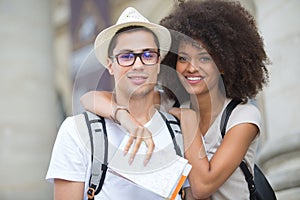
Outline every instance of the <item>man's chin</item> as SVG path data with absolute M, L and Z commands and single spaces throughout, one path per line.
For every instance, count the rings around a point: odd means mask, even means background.
M 144 86 L 142 87 L 140 87 L 131 93 L 131 98 L 143 98 L 150 94 L 151 92 L 154 93 L 154 87 Z

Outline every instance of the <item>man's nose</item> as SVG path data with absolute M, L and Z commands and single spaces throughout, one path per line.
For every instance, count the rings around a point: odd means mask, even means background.
M 141 57 L 137 57 L 132 67 L 132 69 L 139 70 L 144 68 L 144 65 L 141 59 Z

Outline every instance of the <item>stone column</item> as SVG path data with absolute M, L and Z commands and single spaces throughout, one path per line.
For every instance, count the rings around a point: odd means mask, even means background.
M 300 14 L 300 1 L 296 0 L 287 1 L 285 0 L 256 0 L 257 8 L 257 17 L 260 29 L 265 41 L 267 51 L 273 64 L 269 67 L 270 73 L 270 82 L 263 95 L 264 99 L 265 121 L 267 134 L 261 146 L 259 161 L 275 190 L 278 198 L 284 200 L 286 199 L 293 200 L 299 199 L 300 191 L 300 178 L 299 174 L 300 168 L 300 123 L 299 125 L 300 115 L 299 109 L 300 103 L 300 81 L 299 77 L 300 71 L 300 27 L 298 21 Z
M 0 80 L 0 89 L 1 93 L 0 104 L 1 115 L 0 116 L 0 175 L 1 179 L 0 188 L 0 200 L 18 199 L 22 200 L 45 199 L 52 199 L 52 186 L 48 184 L 44 180 L 49 161 L 53 143 L 57 130 L 56 119 L 57 113 L 55 105 L 55 92 L 53 80 L 53 58 L 52 45 L 53 41 L 51 15 L 51 1 L 43 0 L 28 0 L 24 1 L 14 0 L 0 0 L 0 63 L 1 67 Z

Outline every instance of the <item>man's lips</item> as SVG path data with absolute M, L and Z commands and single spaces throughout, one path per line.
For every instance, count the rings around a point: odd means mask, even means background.
M 140 85 L 146 82 L 146 81 L 148 77 L 149 76 L 143 75 L 129 75 L 128 77 L 131 81 L 132 83 L 136 85 Z

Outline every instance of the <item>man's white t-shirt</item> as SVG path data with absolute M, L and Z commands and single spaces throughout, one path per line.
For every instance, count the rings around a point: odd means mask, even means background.
M 87 192 L 91 171 L 91 156 L 90 152 L 86 147 L 79 133 L 75 118 L 74 116 L 72 117 L 68 117 L 62 124 L 59 131 L 54 145 L 51 159 L 48 171 L 45 179 L 52 183 L 55 178 L 72 181 L 85 182 L 85 190 L 84 199 L 87 199 L 86 190 Z M 99 199 L 124 200 L 140 199 L 144 200 L 165 199 L 149 191 L 144 189 L 112 172 L 110 169 L 108 169 L 102 190 L 99 194 L 95 196 L 95 200 Z M 157 110 L 152 119 L 144 126 L 152 132 L 156 149 L 161 149 L 173 144 L 170 134 L 163 120 Z M 120 126 L 108 119 L 105 119 L 109 145 L 110 146 L 118 147 L 122 141 L 126 133 L 124 129 Z M 177 195 L 176 200 L 182 199 Z M 176 154 L 175 149 L 173 154 Z

